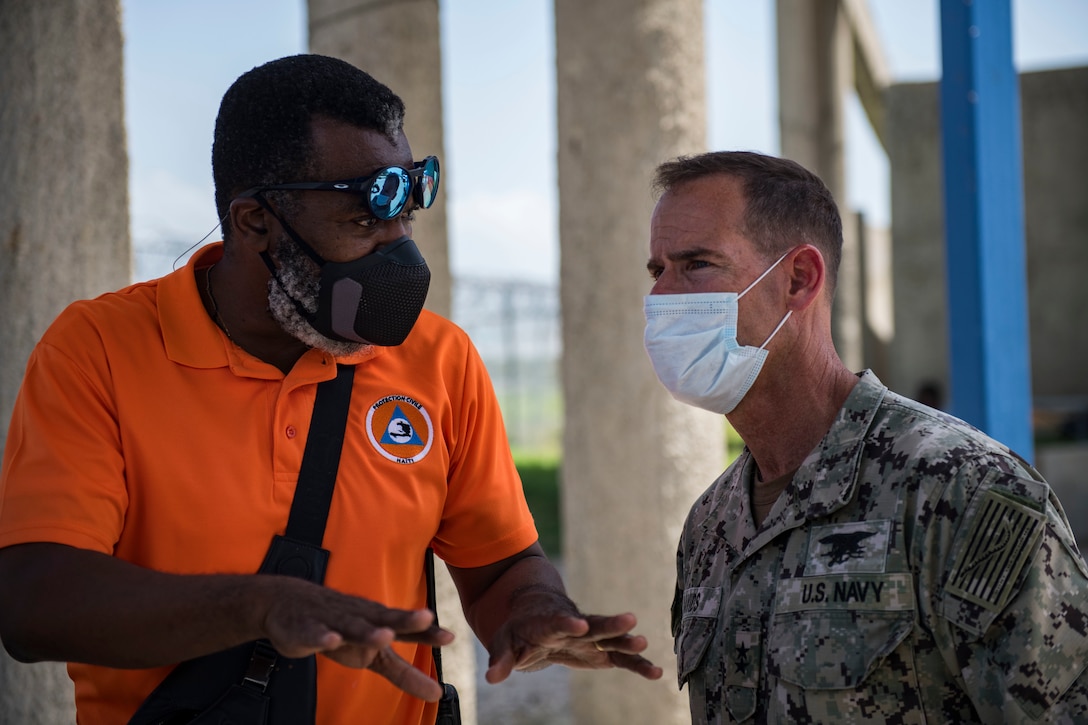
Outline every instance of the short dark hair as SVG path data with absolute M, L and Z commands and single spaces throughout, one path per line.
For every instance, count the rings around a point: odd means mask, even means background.
M 802 241 L 818 247 L 826 260 L 828 292 L 834 291 L 842 252 L 842 222 L 836 203 L 830 191 L 819 177 L 794 161 L 752 152 L 736 151 L 720 151 L 676 158 L 661 164 L 656 171 L 653 184 L 655 190 L 662 194 L 693 180 L 719 174 L 739 178 L 745 195 L 744 234 L 768 260 L 778 257 Z
M 304 54 L 282 58 L 259 66 L 240 76 L 224 94 L 217 117 L 212 148 L 212 163 L 217 212 L 223 223 L 224 239 L 230 236 L 229 204 L 236 195 L 254 186 L 312 180 L 313 145 L 311 123 L 314 117 L 321 116 L 382 133 L 393 141 L 402 132 L 404 107 L 400 98 L 388 88 L 363 71 L 342 60 L 325 56 Z

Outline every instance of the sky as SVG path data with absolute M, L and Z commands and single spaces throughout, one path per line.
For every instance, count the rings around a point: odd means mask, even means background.
M 551 0 L 440 0 L 445 144 L 442 190 L 448 201 L 451 269 L 454 275 L 555 283 L 558 272 L 558 212 L 556 178 L 554 27 Z M 125 42 L 125 106 L 129 147 L 132 230 L 137 256 L 135 279 L 142 280 L 169 272 L 178 256 L 205 237 L 218 240 L 209 152 L 220 97 L 239 75 L 271 59 L 306 51 L 305 0 L 121 0 Z M 778 154 L 774 0 L 705 0 L 704 38 L 707 64 L 708 143 L 711 149 L 749 149 Z M 1088 65 L 1088 0 L 1013 0 L 1013 55 L 1018 71 Z M 939 0 L 869 0 L 871 13 L 893 81 L 938 80 L 940 73 Z M 864 212 L 872 223 L 887 225 L 889 202 L 887 160 L 868 127 L 856 98 L 847 101 L 846 133 L 847 207 Z M 498 193 L 488 184 L 497 166 L 526 169 L 532 172 L 507 178 Z

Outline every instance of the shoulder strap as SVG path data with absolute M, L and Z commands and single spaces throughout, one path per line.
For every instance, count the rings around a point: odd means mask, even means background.
M 427 585 L 427 606 L 435 614 L 434 625 L 439 626 L 436 598 L 434 564 L 434 555 L 433 550 L 429 546 L 426 552 L 425 570 Z M 432 647 L 432 653 L 436 668 L 436 671 L 439 683 L 443 685 L 443 679 L 440 647 Z
M 350 404 L 354 367 L 339 364 L 336 377 L 318 385 L 309 431 L 287 525 L 284 535 L 274 535 L 259 572 L 295 576 L 323 584 L 329 555 L 322 542 L 334 489 Z
M 312 417 L 298 481 L 285 533 L 286 537 L 320 546 L 322 541 L 335 484 L 349 410 L 352 385 L 355 370 L 354 366 L 338 364 L 336 377 L 318 385 Z

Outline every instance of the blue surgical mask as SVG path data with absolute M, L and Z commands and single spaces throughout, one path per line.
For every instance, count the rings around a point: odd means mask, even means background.
M 737 406 L 754 383 L 768 354 L 766 347 L 792 314 L 789 310 L 760 347 L 740 346 L 737 340 L 738 301 L 784 259 L 784 254 L 742 292 L 647 295 L 644 300 L 646 323 L 644 344 L 658 378 L 673 397 L 682 402 L 720 414 L 728 414 Z

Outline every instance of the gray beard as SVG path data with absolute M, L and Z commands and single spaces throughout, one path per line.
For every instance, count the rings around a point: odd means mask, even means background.
M 331 339 L 318 332 L 298 311 L 292 297 L 308 312 L 313 313 L 317 310 L 320 275 L 319 269 L 295 241 L 285 234 L 278 241 L 276 252 L 269 254 L 278 266 L 278 282 L 276 276 L 270 276 L 268 284 L 268 301 L 270 313 L 284 331 L 307 346 L 324 351 L 335 357 L 345 357 L 354 355 L 373 346 L 366 343 L 348 342 Z

